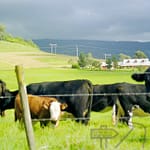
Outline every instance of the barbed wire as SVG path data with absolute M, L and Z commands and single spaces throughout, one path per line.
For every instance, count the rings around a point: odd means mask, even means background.
M 77 117 L 65 117 L 63 118 L 58 119 L 61 121 L 70 120 L 90 120 L 92 118 L 88 117 L 90 118 L 80 117 L 75 118 Z M 32 119 L 33 122 L 44 121 L 53 121 L 53 119 L 47 118 L 42 118 L 40 119 Z
M 73 97 L 78 96 L 128 96 L 133 95 L 138 96 L 142 95 L 140 96 L 146 96 L 150 95 L 150 93 L 145 92 L 143 93 L 133 93 L 128 92 L 124 93 L 96 93 L 86 94 L 88 93 L 84 94 L 86 93 L 74 94 L 49 94 L 39 95 L 31 94 L 37 96 L 52 97 L 62 97 L 75 96 Z M 0 99 L 9 98 L 13 98 L 16 96 L 0 96 Z
M 95 120 L 95 117 L 86 117 L 88 118 L 82 117 L 74 117 L 72 114 L 71 117 L 65 117 L 68 115 L 68 111 L 67 114 L 62 115 L 62 118 L 58 119 L 61 121 L 72 120 L 76 121 L 77 120 L 81 120 L 79 121 L 83 120 Z M 53 119 L 49 118 L 41 118 L 37 119 L 33 118 L 35 119 L 30 119 L 34 122 L 45 121 L 53 121 Z M 127 116 L 125 117 L 124 117 L 120 116 L 122 117 L 118 116 L 120 117 L 116 116 L 117 121 L 116 119 L 116 125 L 120 122 L 118 120 L 122 119 L 123 120 L 131 118 Z M 134 116 L 133 114 L 132 118 L 138 118 L 136 117 L 141 118 L 142 117 L 143 119 L 143 116 Z M 12 120 L 2 120 L 5 122 L 12 122 Z M 139 124 L 140 124 L 142 123 L 132 122 L 134 125 L 134 123 Z M 106 118 L 106 116 L 101 116 L 101 118 Z M 146 116 L 146 118 L 150 118 L 150 114 L 149 116 Z M 4 118 L 2 117 L 0 117 L 0 118 Z M 97 118 L 98 118 L 97 116 L 96 119 Z M 94 119 L 91 119 L 93 118 L 94 118 Z M 99 112 L 100 114 L 100 111 Z
M 73 117 L 66 117 L 58 119 L 61 121 L 72 120 L 91 120 L 91 117 L 86 117 L 88 118 L 82 117 L 77 117 L 71 116 Z M 32 119 L 33 122 L 44 121 L 53 121 L 53 119 L 47 118 L 42 118 L 40 119 Z M 117 116 L 118 119 L 128 119 L 131 117 L 119 117 Z M 133 117 L 131 118 L 137 117 L 137 116 L 131 116 Z M 150 116 L 145 116 L 148 118 L 150 118 Z M 106 118 L 104 117 L 106 116 L 102 117 L 102 118 Z M 138 116 L 138 117 L 140 117 L 142 116 Z M 133 123 L 135 123 L 134 121 Z M 136 124 L 138 124 L 137 122 Z M 118 123 L 118 122 L 117 121 L 117 123 Z

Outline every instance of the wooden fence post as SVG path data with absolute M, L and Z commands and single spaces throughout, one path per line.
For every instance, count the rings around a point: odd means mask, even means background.
M 32 125 L 31 117 L 29 109 L 28 99 L 27 95 L 26 88 L 24 81 L 24 77 L 23 68 L 22 66 L 15 66 L 15 70 L 17 78 L 19 90 L 21 101 L 23 109 L 24 122 L 25 126 L 26 133 L 28 145 L 30 149 L 31 150 L 35 150 L 35 146 L 34 137 Z

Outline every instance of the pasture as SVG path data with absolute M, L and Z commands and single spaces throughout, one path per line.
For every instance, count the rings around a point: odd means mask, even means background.
M 128 148 L 130 150 L 144 149 L 146 150 L 150 148 L 149 139 L 150 141 L 150 116 L 138 117 L 134 117 L 133 122 L 137 123 L 131 133 L 124 139 L 124 136 L 126 136 L 130 130 L 126 125 L 119 123 L 114 127 L 111 121 L 111 116 L 112 110 L 97 113 L 92 111 L 91 115 L 91 119 L 89 125 L 85 126 L 77 123 L 69 119 L 62 120 L 57 128 L 49 127 L 49 126 L 43 129 L 40 128 L 39 123 L 36 123 L 33 128 L 34 128 L 34 132 L 36 147 L 38 149 L 53 149 L 58 150 L 62 149 L 71 150 L 88 149 L 95 150 L 100 149 L 100 139 L 91 139 L 91 129 L 96 129 L 103 125 L 107 126 L 114 129 L 119 133 L 117 137 L 108 141 L 108 149 L 113 150 L 115 146 L 119 149 L 123 150 Z M 26 84 L 43 81 L 55 81 L 77 79 L 87 79 L 91 80 L 93 84 L 102 84 L 120 82 L 127 82 L 136 83 L 130 77 L 133 72 L 128 72 L 106 71 L 97 71 L 79 70 L 69 69 L 39 68 L 24 68 L 25 82 Z M 12 150 L 10 149 L 20 150 L 20 148 L 24 150 L 28 149 L 27 145 L 25 132 L 23 128 L 19 124 L 14 122 L 14 110 L 8 110 L 5 117 L 0 118 L 0 142 L 1 144 L 0 149 L 3 150 Z M 16 77 L 14 69 L 9 70 L 0 70 L 0 78 L 6 82 L 9 89 L 13 90 L 18 88 Z M 119 144 L 121 138 L 123 141 Z
M 150 150 L 150 118 L 149 114 L 145 114 L 141 111 L 135 112 L 139 115 L 133 117 L 134 129 L 130 130 L 125 124 L 119 123 L 115 126 L 112 125 L 111 114 L 112 116 L 112 109 L 107 109 L 101 112 L 91 112 L 91 118 L 89 124 L 85 126 L 67 118 L 62 119 L 58 127 L 54 129 L 51 125 L 41 129 L 39 122 L 33 125 L 35 139 L 36 149 L 39 150 L 52 150 L 50 149 L 59 150 L 63 149 L 66 150 L 100 150 L 100 139 L 91 139 L 91 130 L 100 128 L 102 126 L 106 126 L 109 128 L 113 128 L 118 134 L 116 137 L 108 140 L 107 147 L 108 150 L 112 150 L 116 149 L 121 150 Z M 24 67 L 24 76 L 26 84 L 37 82 L 46 81 L 60 81 L 76 79 L 88 79 L 94 84 L 104 84 L 120 82 L 124 82 L 137 83 L 130 78 L 133 71 L 101 71 L 79 70 L 69 68 L 68 61 L 75 58 L 70 56 L 54 55 L 47 54 L 40 51 L 36 49 L 29 49 L 29 47 L 21 46 L 17 44 L 7 43 L 0 41 L 0 52 L 1 57 L 0 64 L 0 79 L 6 82 L 7 86 L 10 90 L 14 90 L 18 89 L 17 81 L 15 71 L 15 65 L 22 64 Z M 14 121 L 14 110 L 6 110 L 6 117 L 0 117 L 0 150 L 27 150 L 28 148 L 25 131 L 23 127 L 17 122 L 16 124 Z M 105 142 L 103 139 L 103 145 L 104 147 Z

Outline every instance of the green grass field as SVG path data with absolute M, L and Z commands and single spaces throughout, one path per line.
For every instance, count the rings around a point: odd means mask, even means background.
M 94 84 L 106 84 L 118 82 L 125 82 L 136 83 L 133 79 L 132 81 L 131 74 L 134 72 L 126 72 L 120 71 L 122 72 L 114 71 L 94 71 L 82 70 L 57 68 L 31 68 L 28 69 L 24 69 L 24 73 L 25 79 L 26 84 L 33 83 L 33 82 L 50 81 L 59 81 L 77 79 L 88 79 Z M 15 66 L 13 69 L 7 70 L 1 70 L 0 78 L 7 82 L 8 87 L 12 89 L 17 88 L 17 83 L 16 79 Z
M 99 113 L 93 112 L 91 114 L 91 119 L 88 125 L 86 126 L 75 122 L 70 119 L 62 120 L 57 128 L 53 128 L 51 125 L 44 128 L 44 129 L 40 128 L 39 122 L 33 125 L 36 148 L 36 150 L 92 150 L 100 150 L 100 139 L 91 139 L 91 129 L 98 129 L 102 126 L 106 126 L 116 131 L 118 134 L 116 137 L 107 141 L 107 150 L 112 150 L 116 149 L 121 150 L 150 150 L 150 116 L 141 117 L 135 116 L 133 119 L 134 124 L 134 128 L 128 136 L 126 135 L 131 131 L 125 124 L 119 123 L 115 126 L 112 125 L 111 116 L 112 112 L 110 109 L 109 111 L 97 112 Z M 98 71 L 78 70 L 67 68 L 57 68 L 45 67 L 43 68 L 24 68 L 24 73 L 25 83 L 27 84 L 35 82 L 48 81 L 56 81 L 78 79 L 88 79 L 94 84 L 105 84 L 119 82 L 124 82 L 137 83 L 130 78 L 132 71 Z M 0 150 L 28 150 L 25 131 L 23 127 L 21 127 L 19 123 L 14 123 L 14 110 L 6 110 L 6 117 L 0 117 Z M 15 67 L 8 68 L 5 65 L 5 69 L 0 69 L 0 79 L 5 81 L 9 89 L 14 90 L 18 88 L 15 71 Z M 42 55 L 42 61 L 50 63 L 47 59 L 46 55 L 44 61 L 44 55 Z M 0 63 L 0 67 L 4 68 L 4 63 Z M 105 144 L 105 140 L 102 141 L 103 147 Z M 61 59 L 59 56 L 59 63 Z

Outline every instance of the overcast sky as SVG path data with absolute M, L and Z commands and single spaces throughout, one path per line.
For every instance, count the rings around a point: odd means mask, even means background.
M 0 24 L 6 25 L 6 31 L 10 33 L 15 36 L 20 36 L 27 39 L 49 38 L 56 39 L 85 39 L 100 40 L 135 41 L 150 41 L 150 0 L 0 0 Z

